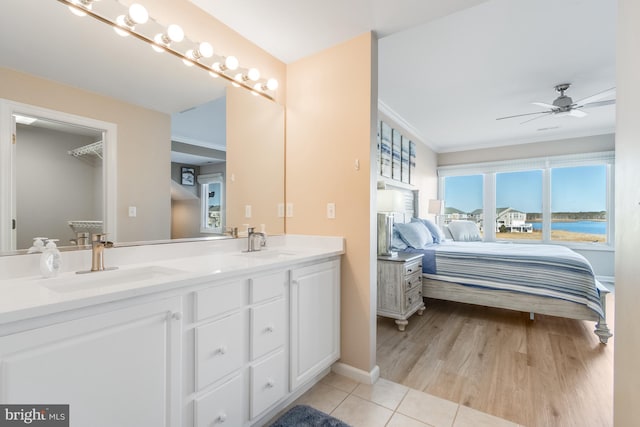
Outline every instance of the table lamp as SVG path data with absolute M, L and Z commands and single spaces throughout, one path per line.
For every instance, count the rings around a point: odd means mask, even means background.
M 396 257 L 398 252 L 391 250 L 391 245 L 394 219 L 393 214 L 397 212 L 404 212 L 404 198 L 401 192 L 394 190 L 378 190 L 377 195 L 377 222 L 378 244 L 378 255 Z

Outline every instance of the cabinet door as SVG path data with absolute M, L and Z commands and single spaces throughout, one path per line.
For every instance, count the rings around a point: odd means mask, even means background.
M 99 427 L 126 426 L 179 426 L 180 415 L 181 299 L 175 297 L 45 327 L 0 338 L 0 403 L 70 404 L 70 425 Z
M 337 360 L 340 355 L 340 260 L 336 260 L 311 266 L 292 270 L 291 295 L 291 366 L 290 385 L 292 390 L 301 385 Z

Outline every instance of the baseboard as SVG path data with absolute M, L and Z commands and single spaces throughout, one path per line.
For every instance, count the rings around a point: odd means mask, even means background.
M 332 371 L 337 374 L 341 375 L 354 380 L 360 383 L 367 384 L 374 384 L 378 379 L 380 375 L 380 370 L 377 364 L 370 372 L 364 371 L 346 364 L 339 362 L 337 362 L 332 365 Z

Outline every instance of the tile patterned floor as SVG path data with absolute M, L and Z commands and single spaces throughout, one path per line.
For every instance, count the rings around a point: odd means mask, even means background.
M 465 406 L 424 393 L 381 378 L 373 385 L 362 384 L 333 372 L 329 374 L 291 405 L 306 404 L 331 415 L 354 427 L 518 427 L 518 424 L 480 412 Z

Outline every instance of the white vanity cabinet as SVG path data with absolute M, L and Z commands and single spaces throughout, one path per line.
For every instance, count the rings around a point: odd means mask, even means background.
M 338 360 L 340 353 L 340 261 L 338 259 L 291 270 L 291 336 L 290 385 L 293 390 L 300 386 Z
M 43 404 L 70 404 L 71 425 L 99 427 L 124 426 L 182 427 L 261 426 L 304 391 L 340 357 L 340 258 L 334 255 L 275 265 L 266 265 L 221 276 L 212 275 L 194 276 L 163 284 L 162 290 L 106 302 L 89 303 L 66 310 L 49 310 L 42 314 L 0 324 L 0 403 Z
M 0 402 L 26 404 L 70 404 L 71 425 L 101 427 L 124 426 L 162 426 L 179 425 L 180 378 L 181 330 L 182 305 L 180 297 L 174 297 L 37 328 L 0 337 Z

